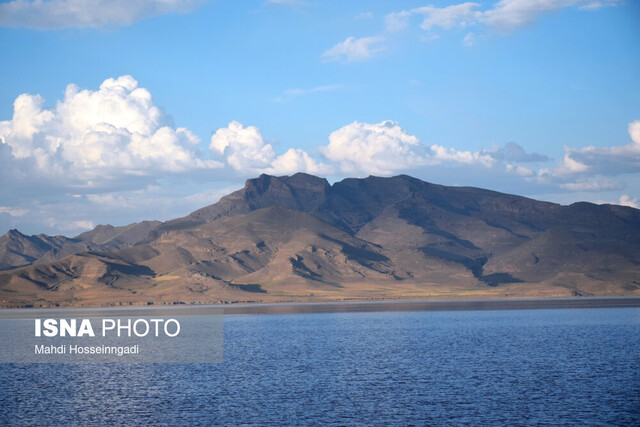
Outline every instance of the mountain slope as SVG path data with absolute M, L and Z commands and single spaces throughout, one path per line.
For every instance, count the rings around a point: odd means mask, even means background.
M 44 235 L 28 236 L 21 233 L 17 230 L 11 230 L 4 235 L 0 237 L 0 270 L 30 265 L 50 252 L 58 250 L 67 243 L 68 239 L 62 236 L 48 236 Z
M 16 230 L 12 230 L 0 237 L 0 270 L 5 270 L 35 264 L 55 261 L 76 253 L 88 251 L 110 251 L 132 246 L 146 238 L 151 231 L 161 224 L 159 221 L 145 221 L 121 227 L 114 227 L 110 225 L 99 225 L 92 230 L 81 234 L 72 239 L 62 236 L 49 236 L 42 234 L 31 236 L 27 236 Z

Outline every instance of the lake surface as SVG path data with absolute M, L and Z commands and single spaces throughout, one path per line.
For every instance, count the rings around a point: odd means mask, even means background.
M 224 364 L 155 364 L 7 364 L 0 366 L 0 424 L 54 425 L 133 424 L 187 425 L 290 424 L 499 424 L 640 425 L 640 308 L 610 308 L 602 309 L 570 309 L 340 313 L 224 316 Z

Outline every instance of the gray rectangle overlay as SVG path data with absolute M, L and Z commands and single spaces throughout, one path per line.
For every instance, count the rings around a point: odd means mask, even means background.
M 200 307 L 182 307 L 176 308 L 68 309 L 18 310 L 0 310 L 0 363 L 221 363 L 223 359 L 223 312 L 222 308 Z

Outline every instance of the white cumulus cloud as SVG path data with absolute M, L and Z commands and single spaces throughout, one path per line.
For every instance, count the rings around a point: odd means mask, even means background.
M 265 142 L 259 129 L 253 125 L 245 127 L 237 121 L 231 121 L 228 126 L 217 130 L 211 137 L 210 150 L 223 156 L 230 167 L 242 173 L 255 174 L 259 173 L 284 174 L 299 172 L 305 172 L 313 174 L 323 174 L 331 172 L 331 168 L 312 158 L 309 154 L 302 150 L 292 148 L 278 157 L 272 146 Z
M 467 164 L 479 164 L 486 167 L 491 167 L 497 162 L 492 156 L 486 153 L 482 152 L 461 151 L 454 148 L 449 148 L 435 144 L 430 147 L 433 159 L 445 161 L 450 161 Z
M 426 149 L 415 136 L 410 135 L 395 122 L 389 120 L 374 124 L 354 122 L 331 133 L 329 137 L 329 144 L 319 149 L 328 159 L 338 164 L 341 172 L 357 174 L 364 173 L 384 175 L 388 175 L 400 170 L 408 169 L 429 163 Z
M 77 27 L 84 28 L 88 27 L 93 28 L 128 25 L 147 17 L 157 15 L 171 13 L 184 13 L 190 11 L 205 0 L 95 0 L 91 1 L 83 0 L 14 0 L 0 4 L 0 26 L 11 27 L 22 27 L 38 29 L 53 29 Z
M 638 203 L 638 198 L 632 198 L 628 195 L 627 194 L 623 194 L 620 198 L 618 204 L 624 206 L 632 207 L 638 209 L 640 209 L 640 205 Z
M 54 179 L 63 184 L 91 187 L 93 181 L 100 181 L 100 185 L 129 176 L 157 176 L 164 173 L 181 173 L 196 169 L 205 169 L 221 167 L 218 162 L 200 158 L 199 138 L 186 128 L 174 128 L 170 117 L 166 116 L 154 103 L 149 90 L 140 87 L 137 81 L 131 76 L 124 76 L 105 80 L 97 91 L 81 90 L 75 85 L 68 85 L 64 98 L 52 108 L 44 108 L 44 98 L 38 95 L 22 94 L 15 100 L 13 119 L 0 122 L 0 145 L 10 148 L 10 154 L 2 157 L 2 161 L 26 165 L 37 176 L 47 179 Z
M 388 175 L 425 166 L 434 167 L 440 165 L 462 166 L 467 165 L 483 169 L 500 167 L 509 172 L 528 177 L 534 174 L 533 170 L 516 164 L 522 162 L 534 162 L 550 160 L 545 156 L 535 153 L 530 154 L 517 144 L 512 142 L 492 150 L 468 151 L 436 144 L 426 145 L 415 136 L 408 133 L 396 122 L 389 120 L 378 123 L 369 123 L 353 122 L 331 133 L 329 137 L 329 144 L 319 149 L 326 158 L 335 164 L 342 173 L 361 175 L 365 174 Z
M 592 174 L 598 174 L 608 176 L 613 176 L 628 173 L 636 173 L 640 172 L 640 119 L 630 123 L 628 127 L 631 142 L 625 145 L 612 146 L 608 147 L 599 147 L 589 146 L 576 149 L 575 148 L 565 147 L 565 154 L 563 162 L 555 169 L 554 174 L 558 176 L 578 175 L 587 173 Z
M 583 163 L 572 158 L 570 154 L 566 153 L 562 161 L 555 170 L 554 173 L 557 176 L 569 175 L 583 173 L 589 171 L 589 166 Z

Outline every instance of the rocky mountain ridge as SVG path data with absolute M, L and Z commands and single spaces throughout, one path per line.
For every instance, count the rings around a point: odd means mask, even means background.
M 388 178 L 345 179 L 332 185 L 322 178 L 300 173 L 292 176 L 277 177 L 266 175 L 248 180 L 244 188 L 182 218 L 165 222 L 147 221 L 123 227 L 102 226 L 71 239 L 60 236 L 25 236 L 13 230 L 0 238 L 0 296 L 5 306 L 197 303 L 240 301 L 284 301 L 349 299 L 609 295 L 631 295 L 640 293 L 640 210 L 621 206 L 578 203 L 566 206 L 470 187 L 448 187 L 424 182 L 405 175 Z

